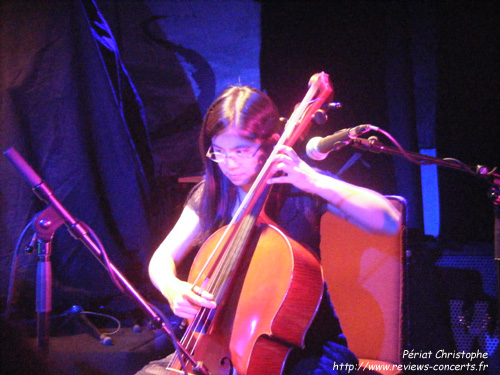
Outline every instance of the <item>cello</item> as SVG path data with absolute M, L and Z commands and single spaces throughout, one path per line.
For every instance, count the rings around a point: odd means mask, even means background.
M 191 362 L 186 363 L 185 354 L 177 354 L 168 365 L 167 372 L 173 374 L 251 375 L 263 374 L 278 375 L 282 373 L 287 356 L 293 348 L 303 347 L 306 332 L 317 310 L 323 291 L 322 269 L 317 258 L 300 244 L 287 236 L 262 212 L 271 187 L 267 183 L 273 172 L 273 161 L 283 145 L 291 147 L 309 127 L 313 116 L 330 96 L 333 90 L 325 73 L 319 73 L 310 78 L 308 91 L 287 122 L 284 131 L 230 223 L 218 230 L 207 239 L 198 252 L 190 271 L 188 280 L 199 295 L 203 291 L 211 292 L 217 305 L 214 310 L 201 308 L 195 317 L 190 321 L 180 342 L 188 353 Z M 194 367 L 192 359 L 198 362 Z

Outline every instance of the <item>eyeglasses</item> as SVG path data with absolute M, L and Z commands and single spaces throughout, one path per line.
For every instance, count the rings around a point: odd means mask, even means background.
M 225 162 L 231 156 L 235 161 L 239 162 L 251 159 L 256 155 L 258 151 L 263 145 L 259 145 L 255 150 L 253 147 L 248 147 L 238 148 L 234 150 L 227 153 L 219 152 L 213 150 L 213 146 L 211 145 L 206 153 L 206 157 L 211 160 L 217 163 Z

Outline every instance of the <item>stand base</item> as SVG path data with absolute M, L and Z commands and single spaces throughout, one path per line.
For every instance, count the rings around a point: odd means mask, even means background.
M 66 336 L 51 337 L 50 353 L 46 362 L 50 374 L 71 375 L 115 375 L 134 374 L 150 361 L 164 357 L 173 350 L 163 332 L 156 333 L 151 331 L 134 332 L 132 328 L 123 328 L 113 336 L 114 345 L 110 346 L 103 346 L 91 333 L 84 333 Z M 29 340 L 29 344 L 36 348 L 36 344 L 34 340 Z

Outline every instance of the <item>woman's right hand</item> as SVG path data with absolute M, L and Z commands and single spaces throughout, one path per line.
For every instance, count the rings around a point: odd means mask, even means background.
M 193 319 L 201 307 L 212 309 L 216 307 L 216 303 L 213 299 L 213 295 L 205 291 L 202 292 L 201 295 L 198 294 L 199 288 L 190 283 L 178 279 L 174 282 L 170 282 L 168 286 L 162 289 L 162 293 L 167 299 L 174 314 L 182 318 Z

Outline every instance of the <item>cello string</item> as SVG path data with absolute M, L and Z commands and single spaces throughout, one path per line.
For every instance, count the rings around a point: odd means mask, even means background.
M 210 309 L 205 308 L 201 308 L 188 326 L 181 340 L 181 344 L 185 347 L 191 347 L 190 351 L 191 355 L 198 342 L 202 335 L 197 336 L 193 333 L 198 332 L 202 332 L 206 331 L 208 323 L 208 317 L 211 311 Z M 212 290 L 213 288 L 210 284 L 214 284 L 213 279 L 210 279 L 209 283 L 208 290 Z M 174 363 L 177 358 L 171 360 L 170 367 L 174 367 Z M 180 362 L 183 358 L 178 358 Z
M 195 282 L 199 282 L 201 276 L 210 263 L 223 241 L 229 234 L 229 230 L 235 222 L 239 221 L 248 204 L 255 194 L 258 186 L 262 185 L 262 181 L 266 175 L 268 175 L 275 155 L 279 152 L 279 150 L 292 135 L 300 118 L 306 107 L 312 103 L 312 98 L 316 93 L 316 88 L 312 87 L 308 92 L 306 96 L 297 109 L 292 115 L 286 126 L 282 135 L 267 160 L 257 177 L 254 183 L 238 208 L 230 223 L 225 230 L 211 254 L 208 260 L 197 277 Z M 215 276 L 210 278 L 208 291 L 215 295 L 221 290 L 229 269 L 231 269 L 236 256 L 233 251 L 228 251 L 228 249 L 238 249 L 240 246 L 235 246 L 233 240 L 230 245 L 223 249 L 221 260 L 216 264 L 215 269 L 211 271 Z M 208 322 L 202 319 L 205 311 L 199 310 L 203 312 L 197 314 L 194 322 L 196 326 L 202 322 L 203 331 Z M 243 239 L 239 238 L 236 242 L 240 243 Z M 191 334 L 189 338 L 191 341 Z
M 194 341 L 192 339 L 196 336 L 192 334 L 193 331 L 206 332 L 210 323 L 209 316 L 212 312 L 212 310 L 202 307 L 193 320 L 189 327 L 190 333 L 186 339 L 189 340 L 188 345 L 192 345 L 193 350 L 197 345 L 202 336 L 198 335 Z M 218 273 L 214 279 L 210 279 L 207 290 L 216 296 L 216 298 L 222 294 L 223 290 L 227 285 L 224 285 L 230 272 L 230 268 L 227 264 L 229 262 L 225 262 L 226 264 Z M 226 247 L 226 254 L 232 255 L 235 259 L 233 248 L 237 248 L 242 247 L 241 243 L 244 243 L 244 236 L 240 235 L 233 239 L 232 243 Z M 245 220 L 244 224 L 247 230 L 253 226 L 252 220 Z M 227 275 L 224 279 L 223 275 Z
M 210 314 L 215 313 L 211 309 L 201 308 L 193 320 L 189 327 L 189 333 L 183 337 L 182 343 L 186 346 L 186 341 L 188 341 L 187 345 L 194 350 L 202 338 L 202 334 L 208 331 L 208 327 L 211 322 L 209 318 Z M 215 280 L 210 280 L 208 290 L 215 295 L 219 295 L 223 294 L 224 288 L 228 286 L 224 284 L 227 280 L 222 277 L 223 272 L 219 272 L 219 277 L 216 277 Z M 227 247 L 242 247 L 241 243 L 245 242 L 244 236 L 240 235 Z M 244 220 L 243 224 L 247 230 L 253 226 L 253 220 Z M 226 269 L 225 273 L 229 276 L 230 270 Z M 228 254 L 234 253 L 236 252 L 229 249 Z M 194 335 L 193 332 L 199 332 L 199 335 Z
M 293 134 L 299 121 L 306 111 L 307 106 L 313 103 L 313 96 L 316 95 L 318 79 L 312 83 L 306 95 L 298 107 L 292 114 L 286 125 L 283 133 L 264 165 L 238 209 L 213 250 L 193 284 L 197 284 L 204 272 L 214 257 L 222 243 L 228 235 L 230 227 L 242 218 L 242 213 L 248 213 L 247 206 L 253 199 L 255 202 L 255 191 L 262 187 L 263 180 L 270 175 L 270 171 L 274 158 L 285 143 Z M 233 266 L 235 257 L 240 254 L 231 254 L 235 252 L 226 250 L 233 248 L 235 242 L 246 241 L 246 236 L 235 236 L 239 239 L 230 238 L 232 246 L 227 246 L 222 253 L 221 259 L 216 264 L 211 273 L 215 274 L 215 277 L 209 279 L 209 285 L 208 290 L 214 291 L 214 295 L 223 290 L 225 279 L 223 278 Z M 204 328 L 209 323 L 206 315 L 209 309 L 203 308 L 196 314 L 194 321 L 190 324 L 186 332 L 189 341 L 192 341 L 192 326 L 198 326 L 201 322 Z M 201 335 L 200 334 L 195 343 L 195 347 L 198 342 Z M 185 342 L 186 334 L 181 341 Z M 256 221 L 251 221 L 252 226 Z M 241 250 L 241 246 L 235 248 Z M 249 230 L 247 227 L 245 233 Z

